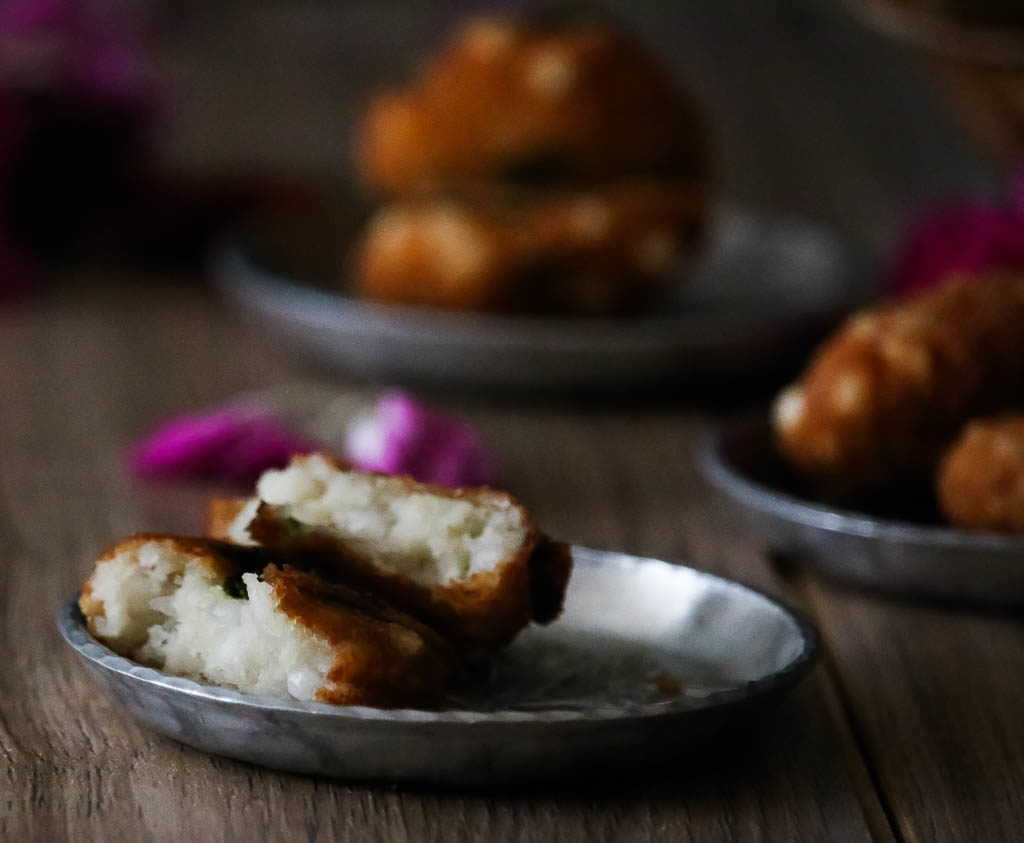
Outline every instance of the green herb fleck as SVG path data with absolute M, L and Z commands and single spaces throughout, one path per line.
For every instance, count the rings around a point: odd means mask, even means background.
M 243 580 L 241 575 L 226 578 L 222 586 L 225 593 L 230 597 L 238 599 L 248 599 L 248 595 L 246 583 Z

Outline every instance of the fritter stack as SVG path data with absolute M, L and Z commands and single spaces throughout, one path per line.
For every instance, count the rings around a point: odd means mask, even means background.
M 905 303 L 883 307 L 854 316 L 820 349 L 801 379 L 783 392 L 775 403 L 773 421 L 779 451 L 795 468 L 832 489 L 874 492 L 938 483 L 940 503 L 948 519 L 963 526 L 1024 530 L 1024 514 L 1011 512 L 1024 497 L 1024 426 L 1007 419 L 972 425 L 988 417 L 1024 411 L 1024 274 L 998 273 L 981 278 L 953 278 L 941 286 Z
M 467 24 L 407 90 L 379 95 L 371 104 L 358 141 L 358 166 L 366 184 L 387 200 L 371 220 L 354 255 L 354 271 L 360 295 L 373 300 L 479 311 L 609 314 L 639 310 L 655 298 L 676 266 L 694 253 L 705 227 L 709 192 L 708 145 L 699 108 L 662 65 L 634 39 L 604 19 L 569 17 L 522 20 L 483 18 Z
M 253 498 L 211 502 L 207 539 L 141 534 L 121 541 L 101 556 L 79 602 L 91 633 L 120 654 L 171 673 L 255 693 L 379 707 L 438 707 L 462 668 L 482 661 L 510 642 L 531 619 L 546 624 L 560 613 L 572 564 L 567 546 L 545 538 L 529 515 L 508 495 L 486 489 L 451 489 L 416 483 L 406 478 L 356 472 L 322 454 L 296 458 L 288 468 L 263 474 Z

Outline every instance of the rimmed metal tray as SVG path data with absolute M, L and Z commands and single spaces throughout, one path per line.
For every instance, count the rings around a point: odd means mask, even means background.
M 616 771 L 640 771 L 674 760 L 732 719 L 770 702 L 805 675 L 815 660 L 819 637 L 805 618 L 749 587 L 685 567 L 651 559 L 578 547 L 573 549 L 576 564 L 563 616 L 550 627 L 530 627 L 494 662 L 490 675 L 452 699 L 448 709 L 432 711 L 346 707 L 255 696 L 166 675 L 116 655 L 89 635 L 74 601 L 61 608 L 57 621 L 62 635 L 106 691 L 142 724 L 201 750 L 279 769 L 356 779 L 399 780 L 471 785 L 547 780 Z
M 919 523 L 836 508 L 809 498 L 778 466 L 766 418 L 731 423 L 709 433 L 699 441 L 695 458 L 703 475 L 727 503 L 733 522 L 749 533 L 764 538 L 770 550 L 806 563 L 823 574 L 848 582 L 897 593 L 965 603 L 1003 607 L 1024 605 L 1024 537 L 960 529 L 938 523 Z
M 224 245 L 211 261 L 210 273 L 233 310 L 244 314 L 295 352 L 359 377 L 497 390 L 622 390 L 750 370 L 751 361 L 776 358 L 785 352 L 803 348 L 833 321 L 872 297 L 874 285 L 870 258 L 829 228 L 801 220 L 763 215 L 727 206 L 716 215 L 708 245 L 696 263 L 674 279 L 669 295 L 656 312 L 626 318 L 576 318 L 455 313 L 436 309 L 365 302 L 344 292 L 337 232 L 329 239 L 335 259 L 311 261 L 305 254 L 323 248 L 319 243 L 300 251 L 275 232 L 247 233 Z

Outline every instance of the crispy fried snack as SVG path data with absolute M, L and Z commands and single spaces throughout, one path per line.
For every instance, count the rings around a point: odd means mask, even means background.
M 818 352 L 800 381 L 783 392 L 774 404 L 773 423 L 778 446 L 784 457 L 804 473 L 849 489 L 901 484 L 930 478 L 940 454 L 967 421 L 976 417 L 1024 406 L 1024 275 L 999 274 L 977 280 L 955 279 L 907 303 L 866 312 L 851 318 Z
M 437 629 L 471 659 L 482 657 L 508 643 L 531 619 L 543 623 L 553 620 L 560 612 L 572 564 L 567 546 L 545 538 L 528 514 L 509 495 L 486 489 L 454 489 L 417 483 L 407 478 L 361 473 L 341 467 L 319 454 L 294 458 L 287 470 L 266 472 L 259 481 L 257 502 L 235 502 L 237 519 L 226 527 L 223 519 L 209 519 L 220 536 L 246 536 L 293 564 L 375 595 Z M 231 508 L 227 502 L 213 504 L 222 514 Z
M 357 156 L 366 182 L 383 192 L 399 195 L 457 187 L 481 181 L 548 183 L 650 175 L 694 181 L 706 179 L 708 150 L 702 115 L 692 97 L 678 86 L 667 69 L 641 45 L 607 21 L 567 18 L 517 22 L 486 17 L 470 22 L 425 70 L 418 82 L 404 91 L 383 94 L 373 101 L 360 133 Z
M 247 533 L 231 534 L 232 527 L 250 500 L 249 498 L 213 498 L 208 502 L 203 525 L 204 535 L 216 539 L 243 545 L 254 544 Z M 255 514 L 255 505 L 251 509 Z
M 317 693 L 317 700 L 340 705 L 368 705 L 388 708 L 412 706 L 433 707 L 440 706 L 457 662 L 451 646 L 428 626 L 373 597 L 337 583 L 328 583 L 316 573 L 268 564 L 262 573 L 262 580 L 270 585 L 277 600 L 277 610 L 313 634 L 327 641 L 333 649 L 334 660 L 323 687 Z
M 970 423 L 943 458 L 937 480 L 937 493 L 943 513 L 955 525 L 973 529 L 1024 533 L 1024 415 L 1011 415 Z
M 119 653 L 167 672 L 251 692 L 317 700 L 335 704 L 389 707 L 440 705 L 457 662 L 451 647 L 431 629 L 376 599 L 341 585 L 327 583 L 315 574 L 267 563 L 267 551 L 210 540 L 141 534 L 120 542 L 102 555 L 78 602 L 91 633 Z
M 542 535 L 529 557 L 530 599 L 530 619 L 538 623 L 545 624 L 554 620 L 560 615 L 572 568 L 572 555 L 566 543 L 554 541 Z M 210 500 L 205 522 L 206 534 L 215 539 L 222 539 L 243 544 L 251 544 L 253 540 L 249 534 L 249 528 L 259 509 L 250 505 L 259 499 L 225 498 Z M 243 511 L 250 506 L 250 517 L 243 516 Z M 333 567 L 336 560 L 328 562 L 328 569 Z M 303 552 L 299 557 L 305 557 L 308 565 L 308 556 Z M 315 568 L 319 559 L 313 558 Z
M 568 584 L 572 572 L 573 564 L 572 554 L 568 545 L 562 542 L 553 541 L 542 535 L 529 559 L 531 611 L 532 620 L 545 625 L 556 619 L 561 613 Z
M 663 289 L 669 271 L 695 252 L 703 232 L 707 200 L 701 191 L 658 181 L 625 181 L 587 190 L 474 193 L 473 198 L 399 201 L 384 206 L 372 219 L 354 253 L 354 274 L 360 296 L 373 300 L 465 310 L 512 312 L 518 311 L 604 314 L 639 310 Z

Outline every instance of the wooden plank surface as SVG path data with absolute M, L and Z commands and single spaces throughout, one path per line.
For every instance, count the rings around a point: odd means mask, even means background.
M 903 839 L 910 841 L 1019 840 L 1024 816 L 1024 720 L 1020 715 L 1024 686 L 1024 626 L 1018 614 L 991 614 L 884 601 L 875 596 L 838 590 L 826 584 L 811 583 L 806 587 L 838 675 L 851 721 Z
M 678 774 L 651 780 L 622 780 L 595 790 L 467 793 L 408 787 L 358 786 L 267 771 L 210 757 L 155 736 L 130 723 L 94 686 L 55 634 L 52 617 L 56 606 L 79 586 L 99 548 L 121 534 L 148 527 L 194 529 L 200 496 L 194 491 L 137 487 L 124 478 L 122 463 L 124 446 L 162 416 L 294 374 L 262 339 L 223 319 L 212 299 L 194 290 L 163 287 L 140 294 L 134 285 L 64 292 L 43 311 L 0 318 L 0 521 L 0 647 L 8 659 L 0 678 L 0 753 L 4 786 L 0 801 L 0 839 L 193 839 L 197 829 L 210 840 L 373 839 L 411 840 L 864 840 L 887 830 L 859 763 L 836 764 L 849 753 L 844 724 L 832 720 L 817 681 L 806 686 L 752 729 L 741 729 L 709 753 L 681 760 Z M 771 590 L 774 578 L 746 544 L 717 541 L 694 506 L 700 493 L 685 453 L 696 423 L 691 411 L 598 415 L 564 409 L 479 407 L 468 411 L 499 449 L 509 482 L 552 531 L 575 540 L 698 561 Z

